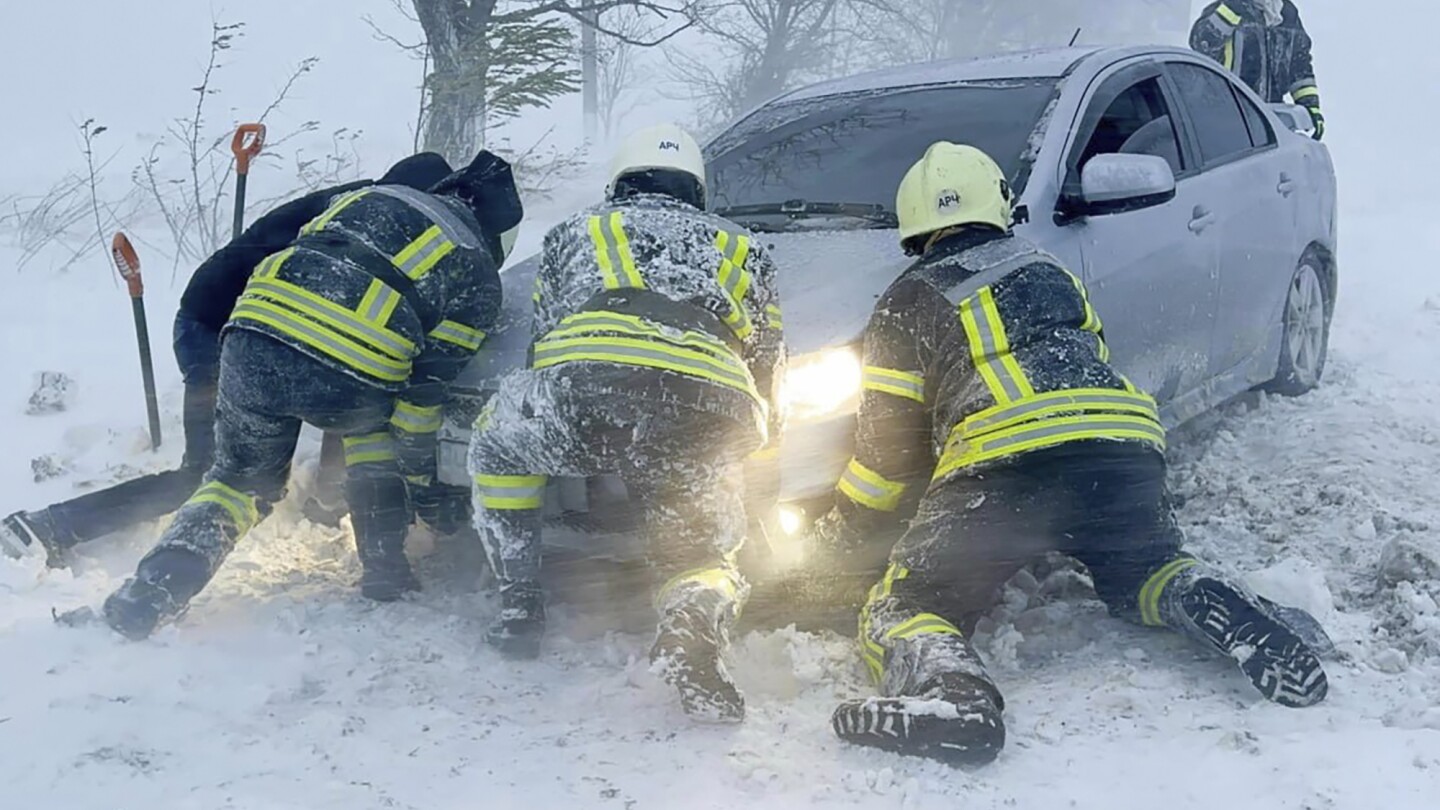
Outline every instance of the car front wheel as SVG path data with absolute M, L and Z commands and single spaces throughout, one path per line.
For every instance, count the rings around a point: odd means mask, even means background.
M 1277 376 L 1266 388 L 1269 392 L 1290 397 L 1299 396 L 1315 389 L 1321 381 L 1328 353 L 1330 318 L 1329 300 L 1316 257 L 1308 254 L 1301 262 L 1292 280 L 1284 312 L 1282 347 Z

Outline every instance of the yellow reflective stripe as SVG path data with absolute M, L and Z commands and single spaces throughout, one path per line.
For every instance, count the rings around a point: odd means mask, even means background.
M 639 317 L 604 311 L 591 311 L 571 315 L 561 321 L 559 327 L 547 334 L 543 340 L 567 337 L 591 336 L 599 332 L 615 332 L 658 339 L 673 344 L 698 349 L 712 353 L 729 362 L 738 362 L 733 352 L 726 344 L 712 336 L 699 332 L 685 331 L 677 337 L 675 331 L 647 321 Z
M 875 640 L 872 631 L 872 612 L 876 603 L 890 596 L 895 582 L 907 578 L 910 570 L 892 563 L 878 583 L 871 588 L 866 603 L 860 612 L 859 633 L 862 657 L 875 683 L 880 683 L 883 677 L 885 647 Z
M 352 204 L 370 193 L 371 189 L 362 189 L 346 193 L 333 203 L 330 208 L 301 228 L 301 235 L 310 235 L 324 229 L 335 217 Z
M 984 462 L 1080 440 L 1136 440 L 1146 442 L 1163 451 L 1165 447 L 1165 433 L 1163 428 L 1151 418 L 1116 414 L 1095 414 L 1029 422 L 1004 430 L 989 433 L 980 438 L 969 440 L 953 431 L 933 477 L 935 481 L 956 470 Z
M 657 591 L 654 602 L 657 609 L 664 605 L 670 595 L 683 586 L 693 584 L 705 589 L 719 592 L 731 600 L 738 600 L 740 596 L 740 587 L 734 569 L 728 566 L 716 566 L 685 571 L 671 578 Z
M 407 475 L 405 478 L 406 482 L 411 485 L 425 487 L 433 484 L 433 477 L 428 475 Z
M 646 285 L 636 266 L 627 235 L 624 228 L 623 215 L 621 211 L 616 211 L 611 214 L 609 224 L 615 247 L 620 260 L 621 269 L 625 278 L 626 286 L 637 289 L 644 289 Z
M 384 327 L 388 323 L 394 312 L 402 300 L 401 294 L 377 279 L 371 283 L 357 310 L 360 317 L 380 327 Z
M 241 492 L 219 481 L 211 481 L 202 485 L 188 501 L 187 505 L 213 504 L 221 507 L 229 516 L 240 534 L 244 534 L 258 522 L 260 517 L 256 497 Z
M 611 250 L 603 229 L 603 218 L 599 216 L 591 216 L 588 221 L 588 227 L 592 242 L 596 251 L 597 262 L 600 270 L 604 287 L 610 290 L 621 288 L 621 283 L 616 274 L 615 263 L 611 256 Z
M 361 315 L 300 286 L 280 279 L 253 277 L 243 292 L 246 297 L 280 303 L 347 336 L 370 344 L 376 350 L 398 360 L 408 360 L 417 353 L 415 344 L 397 332 L 366 320 Z
M 889 480 L 865 466 L 858 459 L 852 458 L 837 485 L 837 489 L 848 498 L 858 504 L 877 511 L 892 512 L 898 509 L 907 487 L 904 483 Z
M 445 320 L 429 333 L 428 337 L 453 344 L 471 352 L 477 351 L 483 343 L 486 337 L 486 332 L 456 321 Z
M 477 496 L 482 506 L 489 509 L 512 511 L 538 509 L 543 506 L 545 489 L 548 479 L 545 475 L 506 475 L 476 474 L 474 478 Z
M 252 277 L 269 278 L 277 275 L 282 265 L 295 253 L 296 249 L 291 247 L 269 256 L 260 262 L 257 266 Z
M 539 304 L 542 299 L 541 291 L 542 289 L 542 277 L 537 273 L 532 294 L 532 302 Z
M 1070 272 L 1066 271 L 1082 300 L 1085 312 L 1085 318 L 1081 328 L 1084 331 L 1100 334 L 1103 329 L 1103 325 L 1098 314 L 1091 304 L 1085 286 L 1079 277 Z
M 1294 101 L 1298 104 L 1305 98 L 1318 97 L 1320 93 L 1318 87 L 1314 86 L 1307 86 L 1291 92 L 1291 94 Z
M 1160 626 L 1164 624 L 1160 609 L 1160 599 L 1166 587 L 1181 572 L 1199 564 L 1194 558 L 1180 558 L 1169 563 L 1157 571 L 1145 582 L 1140 591 L 1138 600 L 1142 623 L 1148 626 Z
M 872 366 L 864 366 L 862 380 L 862 390 L 879 392 L 913 400 L 923 404 L 925 400 L 925 382 L 923 377 L 914 373 Z
M 772 304 L 766 307 L 767 319 L 768 326 L 773 329 L 783 329 L 783 315 L 780 307 Z
M 972 360 L 998 404 L 1008 404 L 1034 395 L 1034 390 L 1018 363 L 1010 352 L 1010 344 L 990 288 L 986 287 L 960 304 L 960 315 L 970 346 Z
M 1242 17 L 1227 5 L 1223 3 L 1217 8 L 1216 12 L 1219 16 L 1231 25 L 1240 25 L 1242 21 Z
M 757 462 L 766 462 L 778 460 L 781 456 L 781 448 L 777 445 L 772 445 L 761 449 L 754 452 L 747 457 L 749 460 Z
M 959 629 L 950 622 L 935 614 L 929 613 L 922 613 L 894 627 L 885 634 L 887 639 L 908 639 L 922 635 L 950 635 L 959 636 L 963 635 Z
M 545 339 L 535 344 L 533 369 L 541 369 L 575 361 L 597 361 L 661 369 L 710 380 L 743 391 L 759 401 L 759 396 L 746 366 L 731 354 L 727 360 L 707 353 L 651 340 L 616 337 L 583 337 L 555 340 Z
M 753 321 L 744 303 L 744 299 L 752 283 L 752 276 L 745 268 L 751 248 L 749 236 L 743 235 L 734 237 L 734 251 L 729 250 L 732 235 L 724 231 L 718 231 L 714 245 L 722 255 L 717 273 L 717 280 L 731 310 L 723 320 L 741 340 L 747 339 L 754 331 Z
M 1235 66 L 1235 46 L 1234 39 L 1232 38 L 1225 41 L 1222 63 L 1223 67 L 1229 70 L 1233 70 Z
M 349 467 L 363 464 L 382 463 L 393 461 L 397 458 L 395 444 L 389 432 L 353 437 L 345 437 L 343 441 L 345 464 Z
M 401 400 L 397 403 L 391 419 L 391 425 L 404 432 L 415 434 L 426 434 L 438 432 L 443 424 L 443 406 L 420 406 Z
M 386 382 L 403 382 L 409 378 L 412 365 L 408 360 L 402 361 L 382 356 L 335 332 L 267 301 L 242 298 L 232 313 L 231 320 L 247 320 L 262 324 L 288 335 L 350 367 Z
M 455 243 L 444 237 L 443 231 L 439 225 L 434 224 L 392 258 L 392 262 L 406 277 L 417 281 L 429 273 L 437 263 L 456 249 Z
M 974 414 L 964 420 L 956 430 L 961 439 L 967 440 L 1026 421 L 1035 421 L 1066 412 L 1113 412 L 1130 413 L 1146 416 L 1159 423 L 1158 409 L 1153 399 L 1148 395 L 1115 389 L 1072 389 L 1041 394 L 1012 405 L 999 405 Z

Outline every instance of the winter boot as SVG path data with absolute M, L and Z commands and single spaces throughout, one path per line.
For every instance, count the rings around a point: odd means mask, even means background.
M 395 475 L 374 478 L 352 477 L 347 483 L 346 501 L 355 507 L 351 514 L 357 551 L 363 570 L 360 586 L 363 597 L 379 602 L 392 602 L 420 589 L 420 584 L 414 575 L 404 547 L 410 519 L 403 480 Z
M 684 602 L 668 610 L 661 620 L 651 654 L 652 670 L 678 691 L 685 714 L 703 722 L 738 723 L 744 719 L 745 703 L 742 695 L 729 674 L 721 657 L 728 640 L 715 611 L 695 602 Z
M 931 758 L 952 765 L 983 765 L 995 760 L 1004 746 L 1003 699 L 996 687 L 985 678 L 963 673 L 944 673 L 921 685 L 914 696 L 884 697 L 848 701 L 837 708 L 832 717 L 832 726 L 836 734 L 845 741 L 905 755 Z
M 181 549 L 162 549 L 151 553 L 141 563 L 135 577 L 129 579 L 104 602 L 103 611 L 107 623 L 116 631 L 130 639 L 138 641 L 147 638 L 162 622 L 176 618 L 186 609 L 190 600 L 203 589 L 210 577 L 210 564 L 200 555 Z
M 1161 617 L 1167 625 L 1203 641 L 1236 661 L 1242 671 L 1267 700 L 1289 707 L 1307 707 L 1321 702 L 1328 693 L 1328 681 L 1315 652 L 1290 625 L 1276 617 L 1280 615 L 1259 598 L 1196 567 L 1183 571 L 1168 584 L 1160 598 Z
M 17 512 L 0 521 L 0 553 L 18 559 L 31 554 L 45 553 L 51 561 L 62 559 L 65 550 L 60 540 L 47 510 L 36 512 Z
M 528 660 L 538 658 L 546 621 L 542 589 L 535 582 L 508 582 L 501 586 L 502 610 L 487 632 L 486 641 L 500 651 L 504 657 L 514 660 Z

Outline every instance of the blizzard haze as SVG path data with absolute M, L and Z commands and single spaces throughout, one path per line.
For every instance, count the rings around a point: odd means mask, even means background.
M 1184 641 L 1106 618 L 1094 602 L 1055 604 L 982 640 L 981 649 L 1007 699 L 1008 749 L 994 765 L 969 772 L 842 745 L 829 728 L 836 702 L 871 692 L 851 639 L 781 629 L 737 638 L 732 667 L 750 703 L 745 724 L 723 729 L 692 725 L 647 670 L 648 637 L 601 616 L 560 609 L 541 661 L 504 662 L 480 640 L 497 607 L 481 585 L 479 549 L 418 543 L 425 592 L 412 602 L 377 607 L 359 599 L 352 537 L 304 522 L 294 495 L 239 547 L 184 621 L 143 643 L 125 643 L 104 630 L 56 627 L 51 611 L 101 603 L 158 537 L 162 526 L 146 525 L 83 548 L 69 571 L 0 558 L 0 807 L 76 810 L 450 808 L 973 808 L 1401 810 L 1435 807 L 1440 786 L 1440 569 L 1395 585 L 1381 582 L 1381 552 L 1401 541 L 1440 554 L 1440 275 L 1432 266 L 1440 250 L 1440 158 L 1430 144 L 1440 119 L 1429 83 L 1440 71 L 1440 10 L 1430 0 L 1303 0 L 1340 185 L 1341 286 L 1325 385 L 1308 397 L 1238 404 L 1190 425 L 1172 440 L 1172 481 L 1192 550 L 1238 573 L 1263 594 L 1312 610 L 1340 645 L 1327 702 L 1302 712 L 1265 704 L 1228 662 L 1200 654 Z M 228 5 L 183 1 L 7 3 L 0 10 L 0 198 L 42 194 L 67 173 L 85 170 L 77 124 L 91 117 L 108 128 L 96 150 L 115 161 L 98 179 L 110 199 L 124 195 L 151 142 L 193 105 L 213 20 L 247 23 L 219 75 L 213 113 L 221 129 L 267 103 L 300 59 L 320 57 L 273 123 L 278 132 L 316 119 L 320 130 L 289 145 L 322 155 L 337 127 L 357 129 L 355 176 L 372 176 L 411 149 L 421 65 L 372 36 L 365 13 L 404 40 L 419 36 L 387 1 L 256 0 Z M 25 264 L 9 231 L 0 236 L 0 516 L 178 462 L 180 385 L 167 337 L 189 264 L 174 260 L 164 224 L 150 217 L 135 225 L 152 279 L 146 297 L 168 442 L 149 453 L 128 303 L 100 255 L 65 264 L 75 245 L 61 244 Z M 519 256 L 536 245 L 546 225 L 598 194 L 598 148 L 531 208 Z M 578 147 L 579 101 L 573 95 L 505 130 L 515 145 L 552 137 L 558 149 Z M 690 118 L 696 111 L 661 88 L 666 72 L 654 63 L 627 124 Z M 24 415 L 39 371 L 62 371 L 77 381 L 75 400 L 62 415 Z M 279 164 L 256 169 L 256 194 L 279 193 L 294 171 Z M 314 444 L 303 445 L 294 489 L 303 495 L 313 473 Z M 37 484 L 31 461 L 47 456 L 65 473 Z

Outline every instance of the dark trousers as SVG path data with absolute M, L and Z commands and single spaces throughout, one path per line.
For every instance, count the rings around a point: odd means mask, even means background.
M 476 481 L 476 524 L 501 584 L 536 582 L 540 571 L 543 494 L 548 476 L 586 477 L 610 473 L 619 475 L 644 512 L 650 562 L 661 585 L 656 603 L 664 610 L 693 598 L 732 614 L 744 597 L 745 586 L 734 560 L 746 535 L 742 460 L 760 447 L 759 435 L 730 419 L 675 403 L 627 395 L 625 391 L 587 385 L 584 366 L 516 372 L 506 379 L 477 425 L 470 452 L 470 470 Z M 645 375 L 662 373 L 638 368 L 634 373 L 637 389 Z
M 144 476 L 52 505 L 46 509 L 56 546 L 68 548 L 162 517 L 177 510 L 193 493 L 213 462 L 216 382 L 211 379 L 186 383 L 183 415 L 186 449 L 181 468 Z M 323 440 L 320 462 L 319 485 L 321 491 L 340 487 L 344 479 L 344 461 L 340 436 L 326 433 Z
M 154 550 L 141 563 L 141 573 L 153 578 L 158 572 L 146 572 L 147 566 L 168 566 L 174 551 L 197 555 L 205 562 L 207 583 L 239 539 L 272 510 L 275 503 L 284 497 L 295 447 L 303 422 L 344 437 L 347 472 L 346 495 L 351 507 L 357 543 L 363 562 L 384 561 L 403 554 L 403 543 L 410 521 L 408 502 L 388 424 L 394 405 L 394 395 L 366 384 L 267 336 L 239 330 L 228 335 L 221 356 L 215 431 L 215 461 L 201 485 L 184 504 Z M 197 593 L 203 582 L 183 590 Z
M 1000 587 L 1024 565 L 1051 551 L 1076 558 L 1090 569 L 1097 593 L 1114 614 L 1139 621 L 1141 597 L 1156 598 L 1181 559 L 1183 538 L 1171 511 L 1165 481 L 1165 461 L 1159 454 L 1134 444 L 1093 442 L 1034 452 L 1005 465 L 939 483 L 927 493 L 910 527 L 892 551 L 890 570 L 872 592 L 861 617 L 861 646 L 868 665 L 886 694 L 907 694 L 942 672 L 984 673 L 963 635 L 995 604 Z

